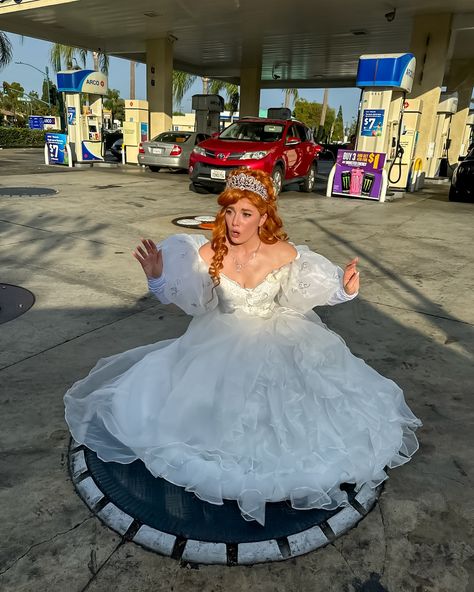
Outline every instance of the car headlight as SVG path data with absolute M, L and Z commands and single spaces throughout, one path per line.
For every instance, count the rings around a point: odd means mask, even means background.
M 270 152 L 268 151 L 256 151 L 252 152 L 246 152 L 239 158 L 242 160 L 258 160 L 264 158 Z
M 455 185 L 457 180 L 458 168 L 459 167 L 456 167 L 453 172 L 451 182 L 452 185 Z
M 193 149 L 193 152 L 196 154 L 204 156 L 206 155 L 206 153 L 205 149 L 199 146 L 195 146 Z

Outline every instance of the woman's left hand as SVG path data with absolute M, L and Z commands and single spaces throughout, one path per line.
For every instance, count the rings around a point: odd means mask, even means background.
M 359 290 L 359 273 L 356 266 L 360 258 L 356 257 L 348 263 L 345 268 L 343 278 L 343 284 L 344 290 L 346 294 L 351 295 L 356 294 Z

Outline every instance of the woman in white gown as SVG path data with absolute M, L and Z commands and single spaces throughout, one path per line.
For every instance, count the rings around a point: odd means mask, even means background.
M 184 336 L 141 347 L 99 361 L 87 378 L 75 383 L 65 396 L 66 419 L 74 439 L 95 451 L 101 460 L 128 463 L 141 459 L 152 475 L 162 477 L 213 504 L 222 504 L 224 499 L 236 500 L 244 518 L 264 524 L 266 502 L 289 500 L 295 509 L 323 508 L 332 509 L 347 503 L 346 493 L 339 488 L 343 482 L 376 487 L 387 477 L 385 470 L 407 462 L 418 446 L 414 431 L 421 424 L 406 405 L 401 388 L 352 355 L 341 338 L 325 326 L 312 310 L 316 306 L 343 302 L 357 296 L 359 281 L 355 258 L 343 270 L 306 247 L 294 247 L 288 242 L 276 210 L 276 198 L 270 177 L 259 171 L 240 169 L 232 173 L 218 201 L 220 206 L 211 243 L 200 235 L 175 234 L 157 246 L 147 239 L 134 253 L 146 273 L 150 290 L 165 304 L 172 302 L 194 317 Z

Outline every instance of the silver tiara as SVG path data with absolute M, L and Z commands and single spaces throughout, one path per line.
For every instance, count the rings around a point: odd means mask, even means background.
M 268 194 L 266 189 L 264 185 L 254 177 L 250 175 L 244 173 L 240 173 L 235 175 L 229 176 L 226 185 L 227 188 L 234 188 L 243 190 L 247 190 L 253 192 L 257 194 L 264 200 L 268 200 Z

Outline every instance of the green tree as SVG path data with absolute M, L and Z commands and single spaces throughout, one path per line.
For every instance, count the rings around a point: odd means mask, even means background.
M 125 117 L 125 105 L 124 101 L 120 96 L 120 92 L 116 89 L 108 89 L 107 94 L 104 101 L 104 107 L 111 111 L 112 118 L 112 122 L 117 119 L 123 122 Z
M 8 65 L 12 59 L 12 48 L 11 43 L 6 34 L 0 31 L 0 69 Z
M 343 141 L 344 137 L 344 128 L 343 115 L 342 106 L 340 106 L 334 123 L 333 131 L 331 140 L 336 142 Z
M 352 136 L 356 134 L 357 130 L 357 119 L 354 117 L 353 117 L 347 131 L 347 136 L 350 140 L 351 136 Z
M 322 108 L 323 107 L 321 103 L 314 102 L 310 102 L 304 99 L 298 99 L 295 103 L 294 116 L 299 120 L 305 123 L 310 127 L 314 129 L 318 129 L 320 123 Z M 321 141 L 326 141 L 330 134 L 331 129 L 336 117 L 335 109 L 328 107 L 325 120 L 324 129 L 324 136 Z
M 36 91 L 32 91 L 28 94 L 31 104 L 31 113 L 34 115 L 50 115 L 52 114 L 47 104 L 41 101 L 39 95 Z
M 12 112 L 15 120 L 17 124 L 22 125 L 29 110 L 29 106 L 24 99 L 24 89 L 19 82 L 15 82 L 9 83 L 4 80 L 3 86 L 2 108 Z

